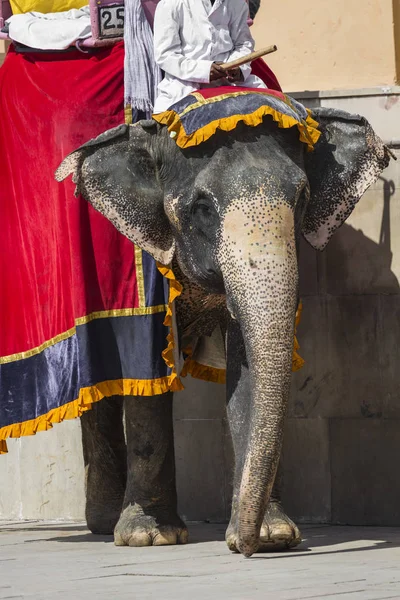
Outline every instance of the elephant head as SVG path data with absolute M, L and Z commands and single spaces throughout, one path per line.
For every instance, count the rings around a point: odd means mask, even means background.
M 298 282 L 296 242 L 301 232 L 314 248 L 322 251 L 334 232 L 346 219 L 363 193 L 389 162 L 388 150 L 363 118 L 332 110 L 319 109 L 312 116 L 319 121 L 322 135 L 313 152 L 307 154 L 304 143 L 299 142 L 297 128 L 280 130 L 268 117 L 259 127 L 238 126 L 232 133 L 218 132 L 207 142 L 198 147 L 181 150 L 170 137 L 166 129 L 152 121 L 145 121 L 133 126 L 122 125 L 99 136 L 68 156 L 57 171 L 57 179 L 62 180 L 71 172 L 78 191 L 123 234 L 163 264 L 169 264 L 175 256 L 184 274 L 209 291 L 226 294 L 228 308 L 233 318 L 239 322 L 244 339 L 251 383 L 251 418 L 246 456 L 239 496 L 239 550 L 249 556 L 257 549 L 261 523 L 276 472 L 281 446 L 285 412 L 289 391 L 292 346 Z

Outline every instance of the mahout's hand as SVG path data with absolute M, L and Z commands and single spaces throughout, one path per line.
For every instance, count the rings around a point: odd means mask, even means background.
M 237 68 L 229 69 L 226 73 L 226 77 L 229 82 L 243 82 L 244 80 L 243 73 L 240 67 L 235 67 Z
M 223 63 L 217 62 L 213 62 L 211 66 L 210 73 L 210 82 L 213 81 L 219 80 L 225 78 L 227 74 L 225 70 L 222 69 L 220 65 Z

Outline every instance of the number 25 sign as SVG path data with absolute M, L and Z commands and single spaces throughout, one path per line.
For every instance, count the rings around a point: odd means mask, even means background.
M 106 38 L 121 37 L 123 36 L 124 22 L 124 6 L 118 5 L 109 5 L 107 6 L 99 7 L 99 20 L 100 38 Z

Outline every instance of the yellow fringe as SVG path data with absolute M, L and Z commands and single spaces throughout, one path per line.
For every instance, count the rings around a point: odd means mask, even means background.
M 130 379 L 109 380 L 81 389 L 78 398 L 68 403 L 34 419 L 20 423 L 15 423 L 0 429 L 0 454 L 8 453 L 6 439 L 34 435 L 38 432 L 51 429 L 53 424 L 79 417 L 85 412 L 91 409 L 93 404 L 107 397 L 116 396 L 147 396 L 160 395 L 170 391 L 180 391 L 184 388 L 176 371 L 173 352 L 175 345 L 172 324 L 172 306 L 174 301 L 182 292 L 182 286 L 176 279 L 171 269 L 157 263 L 158 268 L 162 275 L 169 280 L 169 294 L 168 305 L 164 325 L 169 327 L 169 333 L 167 337 L 168 345 L 162 354 L 164 361 L 172 370 L 172 375 L 152 380 Z M 191 358 L 191 352 L 188 348 L 186 351 L 189 355 L 185 362 L 181 374 L 181 378 L 189 374 L 198 379 L 215 383 L 225 384 L 226 378 L 226 370 L 200 364 Z M 296 315 L 294 343 L 292 365 L 292 371 L 298 371 L 305 363 L 298 353 L 299 347 L 296 335 L 297 328 L 300 322 L 302 309 L 302 304 L 300 301 Z
M 163 324 L 170 329 L 167 338 L 168 344 L 166 349 L 162 352 L 162 356 L 167 366 L 171 368 L 173 373 L 169 376 L 170 388 L 171 391 L 179 391 L 184 389 L 184 388 L 176 371 L 176 367 L 174 359 L 174 353 L 175 343 L 173 329 L 172 308 L 174 300 L 182 294 L 182 286 L 176 279 L 172 270 L 172 269 L 157 262 L 157 268 L 164 277 L 169 280 L 169 295 L 166 315 Z
M 197 379 L 214 383 L 222 384 L 226 384 L 226 370 L 213 367 L 201 364 L 189 357 L 185 361 L 181 374 L 181 377 L 186 377 L 188 374 Z M 305 363 L 304 359 L 299 355 L 298 351 L 300 347 L 296 336 L 294 336 L 294 340 L 292 360 L 292 372 L 295 372 L 301 369 Z
M 168 344 L 167 348 L 163 351 L 162 356 L 168 367 L 172 368 L 172 373 L 170 379 L 171 391 L 179 391 L 185 388 L 180 381 L 180 377 L 185 377 L 189 374 L 193 377 L 198 379 L 215 383 L 226 384 L 226 370 L 204 365 L 192 359 L 192 348 L 184 348 L 184 353 L 188 355 L 185 361 L 179 377 L 176 371 L 173 352 L 175 345 L 172 324 L 172 306 L 175 299 L 181 295 L 183 289 L 181 284 L 177 281 L 171 268 L 157 263 L 157 267 L 161 274 L 169 280 L 169 295 L 167 311 L 164 323 L 165 326 L 169 327 L 169 333 L 167 337 Z M 296 312 L 294 338 L 292 361 L 292 372 L 296 372 L 304 366 L 305 362 L 298 352 L 300 348 L 296 335 L 302 312 L 302 302 L 300 301 Z
M 186 148 L 198 145 L 206 141 L 215 134 L 216 130 L 230 131 L 234 130 L 239 122 L 244 122 L 247 126 L 256 127 L 263 121 L 263 117 L 267 115 L 271 115 L 274 121 L 277 122 L 279 128 L 290 128 L 297 125 L 300 136 L 300 141 L 307 143 L 308 151 L 312 151 L 320 136 L 321 132 L 317 129 L 318 123 L 311 117 L 311 113 L 308 109 L 308 115 L 306 120 L 300 121 L 291 116 L 285 115 L 274 109 L 268 106 L 262 106 L 255 111 L 246 115 L 240 114 L 234 115 L 213 121 L 191 134 L 187 135 L 181 122 L 181 115 L 173 111 L 166 111 L 159 114 L 153 115 L 153 119 L 162 124 L 166 125 L 171 135 L 172 132 L 175 141 L 179 147 Z
M 304 366 L 305 362 L 298 352 L 300 348 L 296 335 L 298 326 L 300 322 L 303 308 L 302 302 L 300 301 L 297 309 L 295 321 L 294 339 L 294 343 L 292 361 L 292 372 L 295 372 L 299 370 Z
M 191 348 L 186 348 L 185 353 L 189 355 L 185 362 L 181 373 L 181 377 L 185 377 L 188 373 L 194 378 L 215 383 L 226 384 L 226 370 L 204 365 L 196 361 L 191 358 L 192 353 Z M 295 372 L 299 370 L 304 366 L 305 362 L 298 352 L 300 348 L 296 335 L 297 329 L 301 319 L 302 309 L 302 302 L 300 301 L 298 308 L 296 312 L 294 341 L 293 345 L 292 364 L 292 372 Z
M 122 396 L 150 396 L 163 394 L 171 390 L 171 378 L 169 376 L 152 380 L 130 379 L 124 379 L 104 381 L 93 386 L 87 387 L 80 390 L 78 398 L 60 407 L 54 409 L 43 415 L 38 416 L 37 418 L 20 423 L 15 423 L 0 429 L 0 454 L 7 453 L 7 445 L 5 440 L 8 438 L 16 438 L 24 436 L 34 435 L 38 432 L 51 429 L 54 423 L 59 423 L 65 420 L 73 419 L 79 417 L 85 412 L 91 409 L 93 404 L 101 400 L 106 397 L 110 397 L 115 395 Z
M 200 364 L 191 358 L 189 356 L 185 361 L 181 374 L 181 377 L 186 377 L 187 374 L 189 374 L 194 378 L 210 382 L 221 384 L 226 384 L 226 370 Z
M 130 106 L 125 106 L 124 109 L 124 120 L 125 124 L 131 125 L 133 124 L 132 113 L 132 107 Z

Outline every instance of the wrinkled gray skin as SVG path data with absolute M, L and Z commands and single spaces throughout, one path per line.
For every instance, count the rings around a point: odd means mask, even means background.
M 232 516 L 227 532 L 228 547 L 249 556 L 269 542 L 299 543 L 300 533 L 280 507 L 278 489 L 271 495 L 279 461 L 289 389 L 298 283 L 297 242 L 301 233 L 316 248 L 322 251 L 332 234 L 349 215 L 359 198 L 389 162 L 388 152 L 363 118 L 320 108 L 314 115 L 324 134 L 311 154 L 299 140 L 297 128 L 282 131 L 268 117 L 256 129 L 239 126 L 231 133 L 218 132 L 207 142 L 194 149 L 180 150 L 164 128 L 152 122 L 112 129 L 66 158 L 57 174 L 59 180 L 73 172 L 78 191 L 125 235 L 163 264 L 173 263 L 178 278 L 184 285 L 184 293 L 177 305 L 179 329 L 185 333 L 209 333 L 217 325 L 227 330 L 227 409 L 235 452 L 235 472 Z M 104 400 L 83 422 L 85 456 L 88 467 L 88 522 L 93 530 L 103 530 L 117 521 L 122 504 L 124 508 L 115 530 L 115 543 L 137 545 L 186 542 L 187 531 L 177 514 L 170 396 L 129 400 L 126 404 L 127 452 L 123 440 L 121 416 L 101 416 L 99 411 L 114 410 Z

